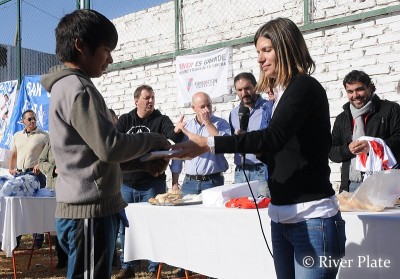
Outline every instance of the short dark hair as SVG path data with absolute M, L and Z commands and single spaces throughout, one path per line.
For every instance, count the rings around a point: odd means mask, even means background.
M 234 80 L 234 84 L 236 84 L 236 82 L 242 79 L 244 79 L 249 80 L 254 87 L 258 84 L 257 83 L 256 79 L 252 73 L 248 72 L 243 72 L 235 76 Z
M 22 115 L 22 119 L 24 119 L 25 115 L 28 113 L 34 113 L 36 116 L 36 114 L 33 110 L 29 109 L 25 111 L 24 111 Z
M 95 51 L 99 46 L 103 45 L 112 49 L 115 49 L 118 41 L 118 34 L 114 25 L 111 21 L 97 11 L 84 9 L 80 9 L 64 16 L 60 21 L 55 30 L 56 40 L 56 53 L 61 62 L 76 62 L 78 57 L 78 52 L 75 46 L 76 40 L 79 39 L 83 44 L 87 46 L 91 54 L 93 55 Z
M 134 98 L 137 99 L 140 97 L 142 90 L 146 90 L 150 92 L 154 93 L 154 91 L 152 87 L 148 85 L 144 85 L 146 84 L 142 85 L 136 88 L 135 92 L 134 93 Z
M 371 87 L 372 94 L 373 93 L 374 93 L 376 89 L 376 88 L 369 75 L 362 71 L 356 70 L 354 70 L 352 71 L 346 75 L 343 81 L 343 85 L 346 89 L 346 84 L 353 84 L 356 82 L 360 82 L 369 87 Z

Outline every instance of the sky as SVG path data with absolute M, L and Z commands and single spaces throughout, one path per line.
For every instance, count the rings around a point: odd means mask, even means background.
M 55 53 L 55 38 L 54 31 L 58 23 L 62 16 L 75 10 L 76 8 L 76 0 L 21 0 L 21 13 L 22 17 L 21 22 L 22 47 L 36 50 L 48 53 Z M 112 19 L 167 2 L 172 0 L 90 0 L 91 8 L 103 14 L 110 19 Z M 14 41 L 17 23 L 17 0 L 13 0 L 4 4 L 0 5 L 0 44 L 10 45 L 14 45 Z M 0 0 L 0 3 L 4 1 Z

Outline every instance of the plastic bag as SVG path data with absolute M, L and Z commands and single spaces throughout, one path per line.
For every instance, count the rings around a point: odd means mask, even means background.
M 252 197 L 243 197 L 239 198 L 234 198 L 230 200 L 225 203 L 225 207 L 232 208 L 254 209 L 256 208 L 254 200 Z M 256 198 L 257 206 L 259 208 L 267 208 L 270 202 L 270 198 L 267 198 L 264 197 L 260 198 Z
M 0 196 L 34 196 L 40 187 L 40 183 L 38 179 L 35 175 L 28 174 L 25 174 L 14 177 L 12 177 L 5 181 L 3 185 L 0 190 Z M 4 181 L 1 178 L 0 181 Z
M 376 172 L 365 180 L 354 193 L 343 192 L 337 195 L 339 201 L 340 211 L 383 211 L 385 207 L 393 207 L 400 196 L 400 170 L 395 169 L 380 172 Z

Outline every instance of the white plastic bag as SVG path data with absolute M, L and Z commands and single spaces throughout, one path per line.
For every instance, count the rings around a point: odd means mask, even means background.
M 354 193 L 343 192 L 337 195 L 339 201 L 340 209 L 343 211 L 383 211 L 385 207 L 393 207 L 400 196 L 400 170 L 395 169 L 391 170 L 376 172 L 365 180 Z
M 0 196 L 34 196 L 40 187 L 39 179 L 34 175 L 29 174 L 25 174 L 16 177 L 12 177 L 6 180 L 2 186 L 0 190 Z M 1 178 L 0 181 L 4 181 Z

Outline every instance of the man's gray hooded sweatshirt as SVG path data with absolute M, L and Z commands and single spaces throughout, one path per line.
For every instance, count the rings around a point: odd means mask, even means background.
M 41 83 L 50 94 L 49 125 L 50 138 L 52 151 L 56 162 L 58 173 L 56 184 L 56 198 L 57 202 L 56 217 L 76 219 L 102 217 L 117 213 L 126 206 L 120 192 L 122 174 L 119 163 L 130 161 L 150 151 L 165 147 L 165 137 L 155 133 L 146 133 L 130 135 L 117 132 L 111 120 L 111 116 L 103 98 L 90 79 L 83 71 L 66 68 L 60 71 L 42 76 Z M 127 166 L 136 165 L 127 163 Z

